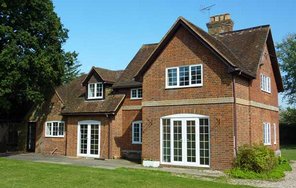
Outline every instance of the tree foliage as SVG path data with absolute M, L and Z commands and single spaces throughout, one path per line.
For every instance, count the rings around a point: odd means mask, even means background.
M 289 125 L 296 124 L 296 109 L 294 108 L 292 108 L 288 107 L 287 109 L 283 110 L 280 111 L 280 123 L 287 124 Z
M 77 55 L 75 52 L 65 52 L 62 47 L 62 44 L 65 43 L 68 37 L 68 30 L 63 27 L 59 18 L 55 12 L 51 0 L 1 0 L 0 3 L 0 78 L 0 114 L 8 113 L 16 108 L 20 109 L 20 106 L 25 106 L 33 103 L 42 101 L 50 91 L 56 86 L 60 84 L 70 76 L 64 76 L 70 68 L 70 72 L 77 74 L 73 69 L 78 68 L 76 61 Z
M 291 34 L 286 37 L 282 42 L 277 45 L 277 55 L 279 59 L 281 64 L 281 68 L 284 73 L 283 78 L 285 94 L 285 96 L 288 100 L 290 104 L 296 104 L 296 32 L 295 34 Z

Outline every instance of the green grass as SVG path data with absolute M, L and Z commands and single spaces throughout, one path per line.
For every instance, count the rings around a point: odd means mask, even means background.
M 290 145 L 288 146 L 281 146 L 281 150 L 282 154 L 283 157 L 289 160 L 295 160 L 296 162 L 296 145 Z
M 20 187 L 24 188 L 29 187 L 72 187 L 123 187 L 192 187 L 213 188 L 211 187 L 228 188 L 245 187 L 247 186 L 230 185 L 225 183 L 199 180 L 194 178 L 176 176 L 169 173 L 155 170 L 150 170 L 128 169 L 123 168 L 114 170 L 101 169 L 88 167 L 84 167 L 65 165 L 40 163 L 24 161 L 20 161 L 2 158 L 0 158 L 0 175 L 1 179 L 0 183 L 0 187 Z

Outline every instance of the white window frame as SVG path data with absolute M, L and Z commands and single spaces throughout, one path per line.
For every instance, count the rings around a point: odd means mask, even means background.
M 97 82 L 95 83 L 88 83 L 88 99 L 102 99 L 104 95 L 104 86 L 102 82 Z M 101 96 L 97 96 L 97 86 L 100 85 L 102 86 L 102 94 Z M 94 84 L 94 96 L 91 96 L 90 85 L 91 85 Z
M 277 137 L 277 134 L 276 123 L 273 124 L 274 138 L 274 144 L 277 144 L 277 139 L 276 141 Z
M 133 88 L 132 90 L 131 88 L 130 95 L 130 99 L 136 100 L 137 99 L 142 99 L 142 95 L 140 98 L 139 94 L 139 90 L 142 90 L 142 94 L 143 96 L 143 92 L 142 88 Z M 136 97 L 133 97 L 133 91 L 136 91 Z
M 142 121 L 133 121 L 132 124 L 132 144 L 142 144 Z M 135 141 L 134 138 L 134 126 L 135 124 L 139 124 L 140 125 L 139 128 L 139 140 L 141 141 Z
M 174 114 L 172 115 L 164 116 L 160 118 L 160 162 L 161 164 L 170 165 L 190 166 L 203 167 L 210 167 L 211 165 L 211 133 L 210 129 L 211 126 L 210 117 L 205 115 L 195 114 Z M 174 162 L 172 159 L 171 162 L 164 162 L 163 159 L 163 119 L 170 119 L 171 123 L 169 124 L 173 125 L 172 121 L 177 120 L 185 121 L 190 120 L 194 120 L 197 122 L 196 127 L 196 137 L 196 147 L 196 157 L 197 159 L 195 163 Z M 200 164 L 200 153 L 199 151 L 200 147 L 200 143 L 199 136 L 200 130 L 199 132 L 200 123 L 199 123 L 201 118 L 204 119 L 208 119 L 209 137 L 209 164 L 207 165 Z M 173 157 L 173 142 L 171 142 L 171 157 Z M 173 131 L 172 126 L 170 130 L 171 131 L 171 135 L 173 135 Z M 186 137 L 182 137 L 185 139 L 186 141 Z
M 270 77 L 267 76 L 263 74 L 260 74 L 260 82 L 261 90 L 268 93 L 271 93 L 271 81 Z
M 195 64 L 193 65 L 186 65 L 174 67 L 170 67 L 166 68 L 165 73 L 165 88 L 167 89 L 176 88 L 180 88 L 195 87 L 199 87 L 203 86 L 203 65 L 201 64 Z M 184 86 L 180 86 L 180 75 L 179 71 L 180 67 L 189 67 L 189 85 Z M 200 66 L 201 70 L 201 83 L 195 84 L 191 84 L 192 79 L 191 76 L 191 67 L 195 67 L 193 66 Z M 177 85 L 175 86 L 169 86 L 168 71 L 169 70 L 171 69 L 177 69 Z
M 270 123 L 266 122 L 264 122 L 263 125 L 263 141 L 264 145 L 271 145 L 271 127 Z
M 46 121 L 45 124 L 45 137 L 55 137 L 59 138 L 64 137 L 65 133 L 65 122 L 63 121 Z M 57 135 L 53 135 L 53 123 L 57 123 L 58 125 L 57 130 L 58 128 Z M 61 135 L 59 134 L 59 130 L 60 124 L 63 124 L 63 134 Z M 51 134 L 49 134 L 48 130 L 48 126 L 49 122 L 51 125 L 51 129 L 50 127 L 51 131 L 50 129 Z
M 100 121 L 92 120 L 83 120 L 78 122 L 77 133 L 77 156 L 86 157 L 93 157 L 98 158 L 100 157 L 101 147 L 101 123 Z M 90 128 L 92 124 L 98 125 L 98 133 L 99 137 L 98 144 L 98 154 L 90 154 L 90 150 L 91 136 L 91 128 Z M 81 133 L 80 134 L 81 124 L 87 125 L 87 136 L 88 134 L 87 141 L 87 154 L 84 154 L 80 153 Z

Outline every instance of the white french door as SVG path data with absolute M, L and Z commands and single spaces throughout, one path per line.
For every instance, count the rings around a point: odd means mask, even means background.
M 161 163 L 166 164 L 178 165 L 187 166 L 209 166 L 209 151 L 210 153 L 209 144 L 209 121 L 207 117 L 201 116 L 193 117 L 197 115 L 181 114 L 171 116 L 163 117 L 161 120 Z
M 77 144 L 77 156 L 94 157 L 100 157 L 100 122 L 96 121 L 81 121 L 78 123 Z

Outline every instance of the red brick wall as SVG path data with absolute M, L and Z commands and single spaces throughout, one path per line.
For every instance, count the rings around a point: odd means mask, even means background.
M 45 122 L 48 121 L 65 121 L 65 120 L 61 115 L 60 113 L 63 105 L 61 101 L 58 96 L 54 94 L 51 99 L 51 100 L 45 103 L 42 108 L 42 114 L 37 122 L 36 135 L 36 152 L 48 154 L 50 154 L 54 151 L 56 151 L 52 154 L 63 155 L 65 155 L 65 147 L 66 133 L 65 131 L 65 136 L 61 138 L 45 137 Z
M 227 73 L 227 66 L 220 61 L 205 47 L 183 28 L 180 28 L 172 39 L 145 74 L 143 80 L 143 102 L 163 100 L 189 99 L 225 97 L 232 97 L 232 79 L 231 75 Z M 189 113 L 206 115 L 210 116 L 211 126 L 211 168 L 216 169 L 221 169 L 230 168 L 232 164 L 234 154 L 233 135 L 233 104 L 215 104 L 210 105 L 193 105 L 175 106 L 153 107 L 143 107 L 143 133 L 142 158 L 160 161 L 160 118 L 163 116 L 180 113 Z M 203 64 L 203 86 L 199 87 L 172 89 L 165 89 L 165 69 L 169 67 L 185 65 L 191 65 L 193 64 Z
M 143 101 L 187 99 L 202 98 L 228 97 L 232 97 L 232 79 L 230 74 L 227 74 L 227 67 L 220 61 L 205 47 L 194 38 L 187 30 L 180 28 L 180 29 L 152 65 L 146 73 L 145 73 L 143 81 Z M 165 72 L 166 68 L 171 67 L 185 65 L 191 65 L 194 64 L 202 64 L 204 76 L 203 79 L 203 86 L 199 88 L 195 87 L 191 88 L 175 89 L 165 89 Z
M 141 144 L 132 144 L 132 122 L 134 121 L 138 121 L 142 120 L 142 116 L 141 111 L 137 110 L 125 110 L 127 111 L 123 111 L 123 115 L 122 130 L 122 150 L 141 150 Z
M 129 106 L 133 105 L 138 106 L 136 105 L 141 105 L 142 101 L 141 99 L 130 99 L 130 97 L 131 89 L 129 88 L 127 89 L 119 89 L 115 91 L 116 93 L 125 94 L 125 98 L 123 102 L 122 106 Z
M 271 62 L 268 51 L 266 45 L 265 47 L 261 62 L 263 63 L 260 67 L 259 65 L 257 76 L 251 83 L 250 92 L 250 100 L 266 104 L 274 106 L 278 106 L 278 92 L 275 80 L 275 78 L 271 64 Z M 260 82 L 260 74 L 262 73 L 271 78 L 271 94 L 261 91 Z
M 206 115 L 210 117 L 210 165 L 212 169 L 223 169 L 230 168 L 232 164 L 234 154 L 233 135 L 233 108 L 232 104 L 227 104 L 223 105 L 193 105 L 183 106 L 149 107 L 143 107 L 143 132 L 142 155 L 142 159 L 150 159 L 160 161 L 160 118 L 164 116 L 169 115 L 183 113 L 188 113 Z

